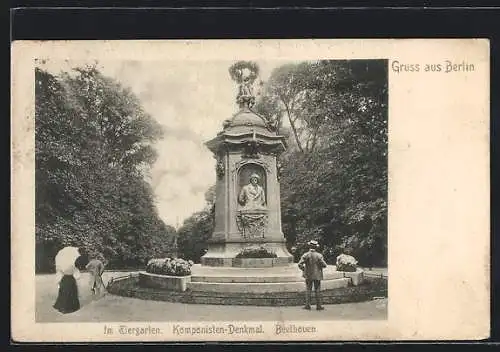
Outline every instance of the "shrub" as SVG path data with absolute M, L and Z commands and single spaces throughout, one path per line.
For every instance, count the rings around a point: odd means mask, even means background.
M 254 248 L 246 248 L 236 255 L 236 258 L 277 258 L 277 254 L 273 252 L 264 247 L 260 246 L 262 247 Z
M 343 254 L 341 254 L 337 257 L 336 262 L 336 270 L 338 271 L 351 272 L 355 272 L 357 268 L 357 260 L 353 257 L 349 255 Z
M 172 258 L 156 259 L 157 258 L 149 260 L 146 267 L 146 272 L 148 273 L 164 275 L 173 276 L 187 276 L 191 275 L 191 268 L 194 263 L 190 260 L 186 260 L 179 258 Z
M 297 242 L 291 249 L 290 247 L 290 251 L 294 258 L 294 262 L 298 262 L 304 253 L 306 253 L 309 249 L 309 245 L 306 243 L 308 242 Z

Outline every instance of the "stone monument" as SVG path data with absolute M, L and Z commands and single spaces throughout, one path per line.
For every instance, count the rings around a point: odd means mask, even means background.
M 231 77 L 240 86 L 236 99 L 239 109 L 230 119 L 224 121 L 222 131 L 213 139 L 207 142 L 206 146 L 212 151 L 216 160 L 215 228 L 209 243 L 208 251 L 201 259 L 201 265 L 207 266 L 232 267 L 234 258 L 241 250 L 256 247 L 264 247 L 277 255 L 274 265 L 289 265 L 294 259 L 286 248 L 286 244 L 281 225 L 279 174 L 277 158 L 286 148 L 286 138 L 278 134 L 271 123 L 251 109 L 255 103 L 253 85 L 258 75 L 258 67 L 254 62 L 239 62 L 234 64 L 229 70 Z
M 239 85 L 236 101 L 240 110 L 223 123 L 223 128 L 216 137 L 206 143 L 216 159 L 215 226 L 209 242 L 207 253 L 201 258 L 201 264 L 194 264 L 191 269 L 191 276 L 184 277 L 181 291 L 190 290 L 185 298 L 194 303 L 213 304 L 280 305 L 292 305 L 303 304 L 304 280 L 302 273 L 293 261 L 293 257 L 287 250 L 281 224 L 279 174 L 280 167 L 277 163 L 277 158 L 286 148 L 286 138 L 278 134 L 272 124 L 252 110 L 255 102 L 252 86 L 258 74 L 258 68 L 253 62 L 236 62 L 229 70 L 231 76 Z M 363 279 L 362 269 L 355 272 L 340 272 L 330 265 L 324 270 L 321 290 L 332 291 L 324 297 L 324 303 L 339 301 L 339 296 L 333 290 L 361 283 Z M 139 273 L 147 287 L 170 288 L 172 277 L 146 273 Z M 247 249 L 264 247 L 277 256 L 272 258 L 258 258 L 238 257 L 238 253 L 259 253 Z M 173 298 L 170 292 L 165 299 Z M 155 293 L 156 298 L 162 294 Z

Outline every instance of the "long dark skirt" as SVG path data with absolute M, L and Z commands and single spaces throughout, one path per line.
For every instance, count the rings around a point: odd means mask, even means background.
M 57 299 L 53 307 L 62 313 L 71 313 L 76 311 L 80 309 L 80 303 L 78 297 L 78 289 L 77 285 L 76 280 L 72 275 L 64 275 L 60 282 L 59 290 Z

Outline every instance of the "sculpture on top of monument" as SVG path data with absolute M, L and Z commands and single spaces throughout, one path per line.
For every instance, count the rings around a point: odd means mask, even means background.
M 240 85 L 239 89 L 239 93 L 237 97 L 237 101 L 241 108 L 243 106 L 248 106 L 250 109 L 255 103 L 255 98 L 253 94 L 253 90 L 250 82 L 248 77 L 245 77 Z
M 239 197 L 239 201 L 242 206 L 242 210 L 261 210 L 266 209 L 265 193 L 263 187 L 259 185 L 260 176 L 256 174 L 252 174 L 250 177 L 250 181 L 247 185 L 243 186 L 240 192 Z
M 269 242 L 277 249 L 285 263 L 289 263 L 293 258 L 286 249 L 286 240 L 281 228 L 281 220 L 277 160 L 279 154 L 286 150 L 286 138 L 278 133 L 277 129 L 272 129 L 269 121 L 251 109 L 258 96 L 255 84 L 258 80 L 259 69 L 256 63 L 249 61 L 237 61 L 228 70 L 233 81 L 238 85 L 237 100 L 240 109 L 229 118 L 223 121 L 223 129 L 211 140 L 205 143 L 216 158 L 217 185 L 216 189 L 218 201 L 215 208 L 215 219 L 214 230 L 207 254 L 202 257 L 202 264 L 216 266 L 230 264 L 228 260 L 237 254 L 232 250 L 240 247 L 243 242 Z
M 238 93 L 236 100 L 240 108 L 252 108 L 255 104 L 255 97 L 253 93 L 253 84 L 259 73 L 259 69 L 256 63 L 248 61 L 238 61 L 229 68 L 229 72 L 231 76 L 231 78 L 239 84 L 239 88 Z

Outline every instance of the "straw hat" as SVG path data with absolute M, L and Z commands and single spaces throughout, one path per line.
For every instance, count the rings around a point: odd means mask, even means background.
M 319 243 L 315 240 L 310 240 L 307 244 L 310 246 L 318 247 L 319 245 Z

